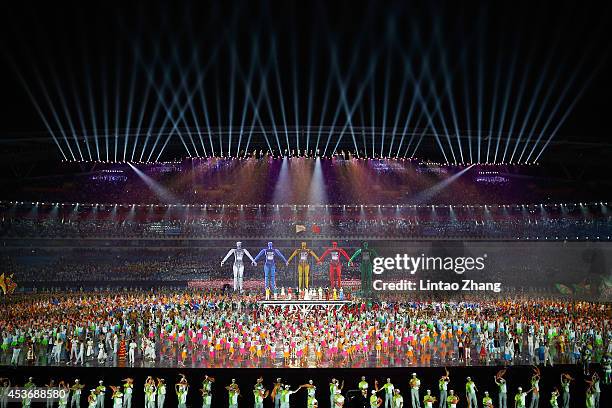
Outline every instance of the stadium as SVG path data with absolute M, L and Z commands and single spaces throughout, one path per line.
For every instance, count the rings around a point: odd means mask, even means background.
M 612 398 L 612 146 L 607 135 L 610 7 L 561 3 L 341 2 L 239 2 L 157 2 L 29 4 L 4 6 L 1 78 L 4 103 L 0 124 L 0 407 L 122 407 L 300 407 L 471 408 L 608 407 Z

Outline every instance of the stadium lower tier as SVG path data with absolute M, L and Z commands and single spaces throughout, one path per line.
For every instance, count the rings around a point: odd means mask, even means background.
M 562 365 L 539 367 L 540 377 L 537 383 L 538 393 L 534 393 L 532 379 L 535 372 L 532 366 L 521 365 L 509 367 L 452 367 L 448 369 L 448 380 L 446 394 L 439 390 L 439 380 L 446 374 L 444 368 L 379 368 L 357 369 L 344 368 L 324 369 L 249 369 L 214 368 L 205 370 L 166 368 L 137 368 L 31 367 L 0 367 L 0 376 L 9 380 L 11 385 L 22 387 L 27 383 L 44 388 L 53 379 L 57 385 L 61 380 L 73 388 L 76 379 L 83 387 L 81 395 L 72 403 L 73 391 L 69 395 L 69 407 L 85 407 L 90 393 L 105 386 L 105 393 L 94 395 L 92 406 L 112 406 L 120 398 L 110 387 L 116 387 L 123 392 L 127 377 L 132 379 L 131 406 L 174 407 L 245 407 L 250 406 L 270 408 L 276 406 L 336 408 L 369 408 L 371 392 L 377 386 L 380 390 L 376 395 L 381 407 L 428 408 L 424 400 L 428 389 L 436 399 L 431 406 L 438 408 L 440 396 L 446 400 L 444 406 L 451 406 L 448 399 L 451 389 L 458 398 L 457 408 L 484 407 L 486 392 L 491 399 L 491 406 L 502 408 L 511 407 L 552 407 L 553 391 L 558 390 L 556 401 L 559 407 L 577 408 L 581 407 L 606 408 L 612 405 L 612 388 L 599 365 L 593 365 L 587 375 L 577 365 Z M 288 402 L 280 405 L 268 394 L 259 406 L 255 400 L 255 387 L 271 393 L 280 379 L 280 384 L 289 386 Z M 166 385 L 162 405 L 159 405 L 159 393 L 153 391 L 153 403 L 146 399 L 144 385 L 150 375 L 156 385 L 162 378 Z M 210 385 L 210 405 L 203 404 L 201 389 L 208 388 L 204 385 L 205 375 L 214 380 Z M 404 403 L 399 405 L 400 398 L 387 397 L 386 389 L 381 389 L 389 381 Z M 226 388 L 234 379 L 240 394 L 234 401 L 229 400 L 232 395 Z M 506 386 L 505 403 L 495 377 L 502 373 Z M 188 385 L 187 391 L 182 400 L 177 397 L 176 384 Z M 333 400 L 330 394 L 334 378 L 342 389 Z M 410 382 L 414 373 L 420 382 L 419 391 L 411 391 Z M 602 381 L 588 390 L 594 373 L 598 373 Z M 32 403 L 33 407 L 51 406 L 43 399 Z M 8 407 L 21 406 L 21 402 L 12 398 Z M 468 393 L 468 378 L 474 384 L 474 393 Z M 566 390 L 561 383 L 564 374 L 563 382 L 571 376 Z M 363 397 L 360 387 L 368 389 Z M 310 383 L 317 388 L 303 386 Z M 96 399 L 105 401 L 96 405 Z M 282 398 L 283 392 L 274 395 Z

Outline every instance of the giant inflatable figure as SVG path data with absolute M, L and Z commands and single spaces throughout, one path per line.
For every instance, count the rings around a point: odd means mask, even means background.
M 286 263 L 290 263 L 292 259 L 296 256 L 298 256 L 298 285 L 299 289 L 309 289 L 309 277 L 310 265 L 308 261 L 309 255 L 312 255 L 316 261 L 320 261 L 318 257 L 309 247 L 308 249 L 306 242 L 301 242 L 301 248 L 297 248 L 291 255 Z
M 344 256 L 350 263 L 350 258 L 344 249 L 338 247 L 336 242 L 332 242 L 332 247 L 327 249 L 320 257 L 318 262 L 320 265 L 329 254 L 331 257 L 329 268 L 330 288 L 340 288 L 341 284 L 341 270 L 342 266 L 341 264 L 340 255 Z
M 236 242 L 236 248 L 230 249 L 226 255 L 221 262 L 221 266 L 223 266 L 225 262 L 232 254 L 234 255 L 233 272 L 233 290 L 242 292 L 243 288 L 243 277 L 244 269 L 243 256 L 246 255 L 251 261 L 253 266 L 256 266 L 256 262 L 251 255 L 246 249 L 242 248 L 242 242 Z
M 373 262 L 374 258 L 378 257 L 378 254 L 375 250 L 368 247 L 368 242 L 363 242 L 361 248 L 357 249 L 350 259 L 351 264 L 360 254 L 361 256 L 360 268 L 361 276 L 361 285 L 362 293 L 367 293 L 371 292 L 372 288 L 372 284 Z
M 263 248 L 254 259 L 255 262 L 264 255 L 265 257 L 264 269 L 265 283 L 265 288 L 270 288 L 273 292 L 275 289 L 275 274 L 276 270 L 275 257 L 277 255 L 282 258 L 286 265 L 288 264 L 287 260 L 284 256 L 278 249 L 274 248 L 272 242 L 268 242 L 267 248 Z

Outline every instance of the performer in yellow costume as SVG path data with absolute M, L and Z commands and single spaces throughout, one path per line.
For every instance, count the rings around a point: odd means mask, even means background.
M 310 266 L 308 258 L 311 254 L 318 263 L 319 257 L 309 248 L 307 246 L 306 242 L 301 242 L 301 248 L 298 248 L 292 253 L 287 262 L 288 265 L 294 257 L 298 255 L 298 285 L 299 289 L 309 289 L 309 276 Z

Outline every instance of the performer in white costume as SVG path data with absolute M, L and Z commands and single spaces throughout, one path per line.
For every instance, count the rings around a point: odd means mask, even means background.
M 234 255 L 233 272 L 233 287 L 234 291 L 238 291 L 242 292 L 243 288 L 243 275 L 244 269 L 243 256 L 246 255 L 250 259 L 253 266 L 257 265 L 255 261 L 251 255 L 246 249 L 242 248 L 242 242 L 236 242 L 236 248 L 230 249 L 229 251 L 221 262 L 221 266 L 223 266 L 225 262 L 232 254 Z

